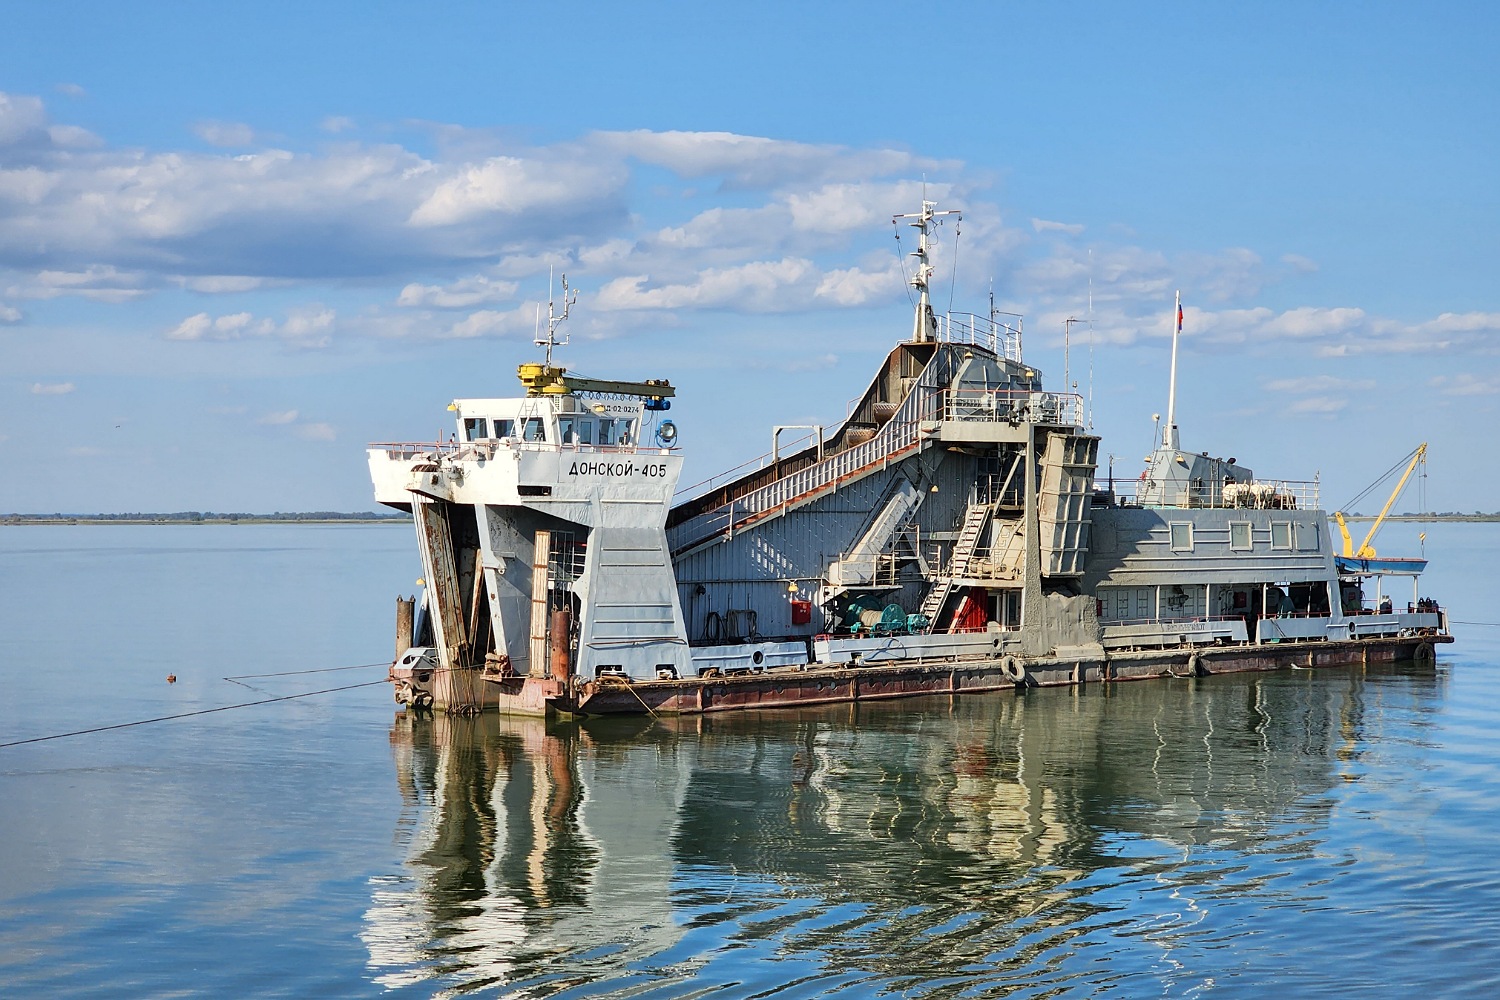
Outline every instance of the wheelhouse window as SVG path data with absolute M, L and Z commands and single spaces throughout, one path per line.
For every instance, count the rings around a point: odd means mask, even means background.
M 488 437 L 487 419 L 482 417 L 472 417 L 463 419 L 464 435 L 466 441 L 473 441 Z
M 1252 535 L 1252 525 L 1248 522 L 1230 522 L 1230 549 L 1237 551 L 1247 551 L 1253 548 Z
M 525 419 L 523 427 L 523 439 L 530 442 L 542 442 L 546 440 L 544 425 L 544 420 L 540 417 L 531 417 Z
M 560 440 L 565 445 L 593 445 L 594 420 L 587 418 L 568 416 L 560 416 L 558 421 Z
M 515 421 L 510 419 L 496 419 L 493 421 L 494 427 L 494 436 L 498 438 L 510 438 L 515 436 Z
M 1292 530 L 1291 522 L 1272 522 L 1270 526 L 1271 532 L 1271 549 L 1276 550 L 1290 550 L 1292 546 Z
M 1170 540 L 1170 546 L 1173 551 L 1191 551 L 1193 547 L 1193 526 L 1191 522 L 1171 522 L 1169 526 Z

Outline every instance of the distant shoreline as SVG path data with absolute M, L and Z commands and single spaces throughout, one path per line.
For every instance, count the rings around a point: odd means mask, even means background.
M 96 525 L 242 525 L 269 524 L 302 525 L 375 525 L 380 524 L 401 525 L 410 524 L 410 515 L 387 516 L 370 513 L 357 514 L 259 515 L 206 515 L 195 517 L 171 514 L 158 515 L 0 515 L 0 526 L 49 526 L 83 524 Z
M 385 515 L 375 512 L 340 513 L 336 512 L 315 512 L 304 514 L 226 514 L 185 512 L 166 514 L 111 514 L 41 515 L 17 514 L 0 515 L 0 526 L 96 524 L 101 525 L 216 525 L 283 524 L 329 525 L 346 524 L 370 525 L 381 524 L 404 525 L 410 523 L 410 514 Z M 1500 512 L 1467 514 L 1410 514 L 1388 515 L 1386 521 L 1421 523 L 1487 523 L 1500 522 Z M 1346 515 L 1346 520 L 1352 522 L 1366 522 L 1375 520 L 1374 515 Z

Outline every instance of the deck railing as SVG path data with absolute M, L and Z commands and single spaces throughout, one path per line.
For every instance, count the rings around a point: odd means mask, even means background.
M 952 343 L 980 346 L 1002 358 L 1021 363 L 1022 334 L 1020 317 L 1014 317 L 1016 324 L 1012 326 L 994 317 L 983 317 L 970 313 L 950 313 L 938 318 L 938 340 Z
M 669 548 L 676 551 L 723 532 L 731 532 L 740 525 L 825 487 L 902 457 L 918 446 L 922 412 L 929 407 L 929 398 L 951 379 L 955 347 L 945 345 L 925 368 L 917 385 L 893 416 L 868 441 L 855 445 L 668 529 Z
M 1257 480 L 1252 483 L 1231 484 L 1237 489 L 1222 487 L 1213 490 L 1208 485 L 1191 487 L 1163 500 L 1142 500 L 1137 483 L 1116 483 L 1114 487 L 1115 503 L 1120 506 L 1155 508 L 1192 508 L 1290 510 L 1321 510 L 1319 481 Z
M 1017 425 L 1022 423 L 1073 426 L 1082 426 L 1084 407 L 1082 398 L 1079 394 L 978 389 L 950 389 L 934 394 L 924 415 L 926 419 L 961 422 L 1007 422 Z

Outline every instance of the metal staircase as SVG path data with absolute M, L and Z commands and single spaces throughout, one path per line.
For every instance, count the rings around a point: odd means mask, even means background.
M 970 503 L 967 508 L 962 526 L 954 547 L 948 571 L 933 582 L 920 608 L 920 613 L 925 615 L 934 628 L 938 625 L 937 617 L 951 593 L 957 579 L 963 578 L 968 574 L 969 565 L 994 508 L 989 503 Z

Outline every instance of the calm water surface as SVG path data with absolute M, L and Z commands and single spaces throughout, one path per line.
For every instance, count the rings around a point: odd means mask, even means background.
M 1291 672 L 689 720 L 619 720 L 579 724 L 403 717 L 381 685 L 0 750 L 0 980 L 7 995 L 726 997 L 1348 996 L 1500 996 L 1500 627 L 1471 624 L 1430 670 L 1406 667 Z M 102 526 L 0 528 L 0 742 L 379 680 L 389 659 L 393 598 L 418 576 L 410 531 L 388 526 Z M 1500 556 L 1500 525 L 1428 526 L 1428 588 L 1461 622 L 1500 623 L 1489 570 Z M 1416 547 L 1415 526 L 1386 528 L 1382 551 Z M 272 677 L 239 676 L 362 665 L 359 669 Z

